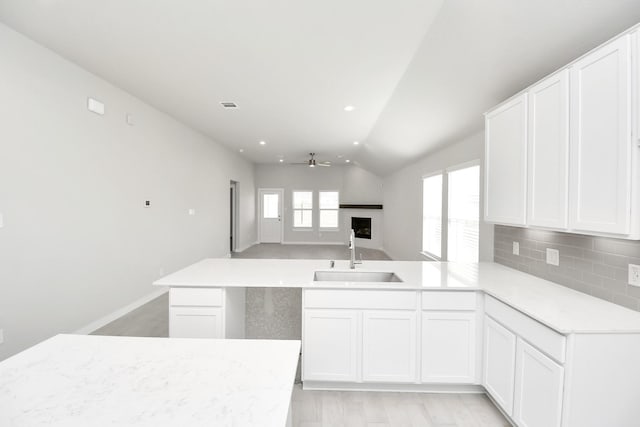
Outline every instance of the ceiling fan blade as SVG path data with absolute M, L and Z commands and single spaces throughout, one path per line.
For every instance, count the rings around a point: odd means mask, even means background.
M 317 166 L 326 167 L 330 167 L 331 165 L 332 164 L 324 163 L 316 163 Z

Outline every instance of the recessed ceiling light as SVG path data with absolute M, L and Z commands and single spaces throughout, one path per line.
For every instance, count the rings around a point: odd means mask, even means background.
M 279 162 L 282 163 L 284 162 L 284 159 L 280 158 L 282 159 L 279 159 Z
M 337 158 L 341 159 L 342 158 L 345 156 L 341 155 L 337 155 Z
M 354 140 L 353 145 L 359 145 L 360 144 L 359 141 L 355 141 Z
M 266 145 L 266 142 L 263 140 L 258 142 L 260 143 L 258 144 L 262 145 Z
M 240 153 L 243 153 L 244 151 L 243 147 L 242 149 L 241 147 L 239 150 Z
M 344 107 L 344 111 L 350 112 L 354 110 L 356 108 L 352 105 L 348 105 Z
M 346 163 L 350 163 L 351 161 L 348 159 L 345 160 Z

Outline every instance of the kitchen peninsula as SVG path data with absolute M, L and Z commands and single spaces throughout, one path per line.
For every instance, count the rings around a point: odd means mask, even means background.
M 494 263 L 467 264 L 396 261 L 368 261 L 351 271 L 347 261 L 336 261 L 333 268 L 328 260 L 207 259 L 156 281 L 154 285 L 170 287 L 170 335 L 218 338 L 242 338 L 244 333 L 244 290 L 248 287 L 294 287 L 303 289 L 302 314 L 302 380 L 305 389 L 486 392 L 505 414 L 520 425 L 535 418 L 535 425 L 574 427 L 611 425 L 632 426 L 640 416 L 638 384 L 640 380 L 640 314 L 624 308 Z

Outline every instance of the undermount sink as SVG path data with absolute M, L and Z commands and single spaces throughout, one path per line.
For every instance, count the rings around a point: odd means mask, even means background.
M 314 275 L 314 281 L 350 282 L 403 282 L 394 272 L 380 272 L 358 271 L 316 271 Z

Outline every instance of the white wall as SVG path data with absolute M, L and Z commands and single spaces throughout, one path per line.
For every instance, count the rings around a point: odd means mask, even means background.
M 336 231 L 318 230 L 317 191 L 328 190 L 335 190 L 340 191 L 340 204 L 381 204 L 383 196 L 382 189 L 382 179 L 375 175 L 354 165 L 310 168 L 303 166 L 281 165 L 263 165 L 256 165 L 255 171 L 256 179 L 256 189 L 265 188 L 284 188 L 283 218 L 284 236 L 284 243 L 347 243 L 350 227 L 350 215 L 368 217 L 372 217 L 372 239 L 357 239 L 358 246 L 380 249 L 384 245 L 383 234 L 383 211 L 377 210 L 362 210 L 358 209 L 340 210 L 340 230 Z M 293 229 L 292 212 L 292 194 L 293 190 L 314 190 L 314 228 L 310 230 L 297 230 Z
M 255 198 L 253 165 L 225 148 L 4 26 L 0 25 L 0 211 L 4 217 L 4 227 L 0 229 L 0 328 L 4 329 L 5 344 L 0 345 L 0 360 L 56 333 L 73 331 L 152 292 L 151 282 L 163 271 L 168 273 L 203 258 L 227 255 L 229 242 L 229 180 L 240 181 L 241 200 L 240 246 L 255 242 Z M 106 103 L 106 116 L 100 116 L 86 111 L 86 96 L 93 96 Z M 126 112 L 135 116 L 135 127 L 125 124 Z M 152 202 L 152 208 L 143 208 L 144 199 Z M 196 208 L 196 216 L 186 215 L 189 208 Z
M 385 252 L 395 260 L 425 260 L 420 253 L 422 244 L 422 177 L 430 173 L 477 159 L 481 159 L 481 177 L 483 176 L 484 158 L 484 133 L 480 132 L 458 142 L 426 156 L 384 179 L 384 197 L 385 219 L 384 227 L 385 245 Z M 493 225 L 480 222 L 480 261 L 493 261 Z M 483 212 L 483 185 L 481 181 L 480 212 Z

